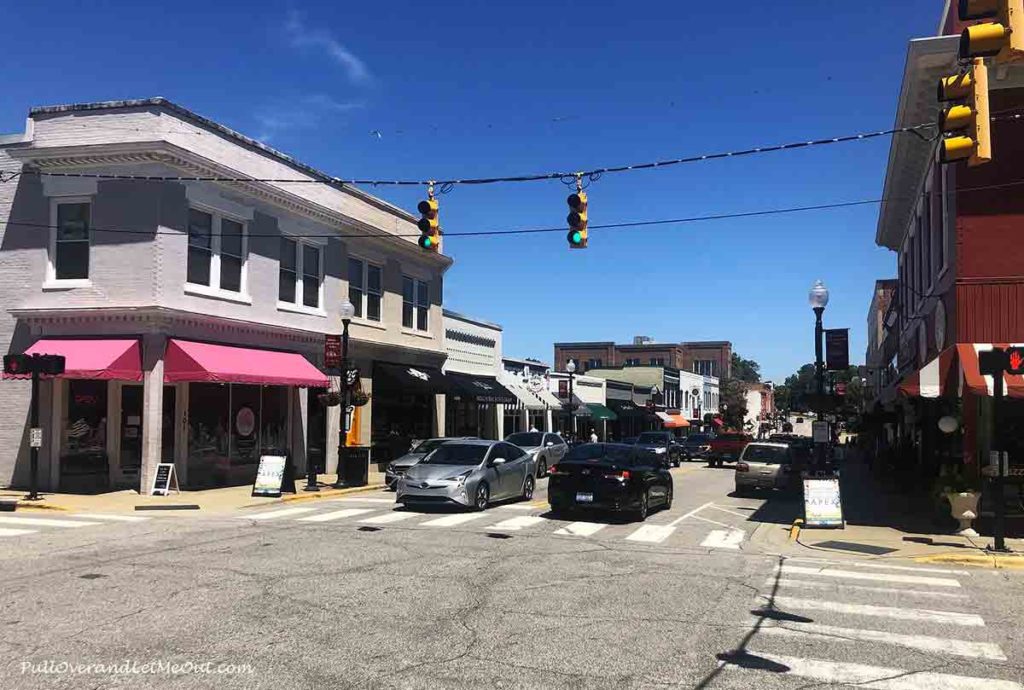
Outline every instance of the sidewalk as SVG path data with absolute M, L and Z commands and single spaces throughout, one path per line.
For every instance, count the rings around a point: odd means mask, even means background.
M 66 511 L 78 513 L 134 513 L 136 508 L 194 506 L 175 510 L 178 514 L 195 513 L 224 513 L 244 508 L 331 498 L 347 494 L 380 489 L 384 487 L 384 474 L 370 471 L 367 486 L 343 489 L 334 489 L 329 487 L 336 480 L 336 475 L 319 475 L 319 492 L 303 492 L 306 481 L 304 476 L 296 478 L 296 494 L 285 494 L 280 498 L 264 498 L 251 496 L 251 485 L 191 491 L 186 491 L 168 496 L 142 496 L 135 490 L 125 490 L 93 495 L 40 492 L 41 501 L 25 501 L 28 491 L 8 489 L 0 490 L 0 501 L 17 501 L 17 511 Z
M 794 500 L 783 501 L 770 512 L 775 518 L 758 525 L 750 541 L 774 553 L 829 558 L 885 559 L 896 558 L 932 563 L 953 563 L 1003 568 L 1024 568 L 1024 539 L 1007 539 L 1006 544 L 1015 555 L 992 555 L 984 550 L 993 543 L 991 536 L 963 537 L 952 533 L 952 519 L 947 533 L 945 522 L 939 519 L 930 501 L 924 497 L 912 497 L 898 492 L 872 476 L 867 466 L 858 460 L 852 459 L 843 464 L 841 486 L 845 526 L 841 529 L 793 527 L 793 521 L 802 518 L 802 503 Z

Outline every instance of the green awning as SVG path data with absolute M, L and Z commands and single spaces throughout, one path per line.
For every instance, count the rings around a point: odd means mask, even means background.
M 591 420 L 603 420 L 614 421 L 618 418 L 615 412 L 609 408 L 601 404 L 588 402 L 585 406 L 591 410 Z

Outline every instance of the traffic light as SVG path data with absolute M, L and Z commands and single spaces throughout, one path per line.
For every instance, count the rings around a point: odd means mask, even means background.
M 959 56 L 961 60 L 983 57 L 994 57 L 996 62 L 1000 63 L 1017 61 L 1024 59 L 1024 0 L 959 0 L 958 13 L 960 21 L 967 21 L 983 19 L 991 21 L 966 27 L 962 32 L 959 49 Z
M 441 232 L 439 224 L 439 206 L 437 201 L 431 193 L 428 199 L 420 202 L 417 207 L 421 215 L 417 225 L 422 234 L 418 241 L 420 247 L 429 251 L 438 252 L 440 248 L 440 236 Z
M 567 202 L 570 208 L 567 220 L 570 229 L 567 236 L 570 249 L 582 249 L 588 247 L 588 236 L 587 197 L 586 193 L 580 190 L 568 197 Z
M 938 101 L 952 104 L 940 112 L 938 127 L 941 133 L 947 136 L 940 142 L 939 153 L 941 163 L 948 163 L 966 159 L 971 167 L 989 162 L 992 157 L 990 112 L 988 97 L 988 71 L 983 59 L 978 57 L 972 61 L 969 69 L 956 75 L 939 78 Z
M 13 354 L 3 356 L 4 373 L 13 376 L 24 376 L 31 374 L 31 356 L 22 354 Z

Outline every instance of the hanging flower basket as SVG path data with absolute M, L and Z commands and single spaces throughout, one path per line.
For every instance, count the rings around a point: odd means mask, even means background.
M 364 406 L 370 401 L 370 395 L 361 390 L 357 390 L 352 392 L 350 401 L 353 406 L 360 407 Z
M 318 394 L 319 401 L 325 406 L 330 407 L 341 405 L 341 395 L 335 391 Z

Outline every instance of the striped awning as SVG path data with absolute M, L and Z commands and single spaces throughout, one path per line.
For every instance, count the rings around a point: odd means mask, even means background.
M 545 405 L 539 398 L 529 391 L 516 383 L 507 380 L 502 383 L 515 397 L 518 401 L 513 405 L 508 405 L 505 407 L 512 407 L 518 409 L 525 409 L 533 411 L 545 410 Z
M 898 386 L 899 392 L 910 397 L 937 398 L 947 396 L 961 396 L 965 388 L 979 396 L 991 396 L 994 392 L 994 377 L 980 373 L 979 354 L 997 347 L 1019 347 L 1023 345 L 1000 343 L 961 343 L 946 349 L 922 368 L 908 375 Z M 1024 376 L 1004 374 L 1004 392 L 1007 397 L 1024 398 Z

